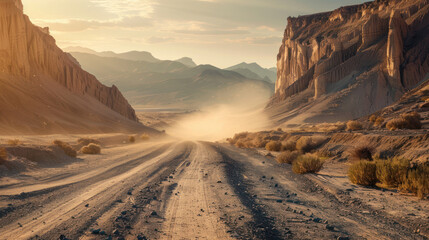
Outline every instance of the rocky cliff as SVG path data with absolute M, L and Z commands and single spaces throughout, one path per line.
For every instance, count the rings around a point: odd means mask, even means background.
M 112 110 L 133 121 L 138 121 L 135 112 L 120 92 L 117 87 L 107 87 L 103 85 L 92 75 L 82 70 L 78 63 L 57 47 L 54 38 L 50 36 L 48 28 L 41 28 L 33 25 L 27 16 L 23 14 L 23 8 L 21 0 L 0 0 L 0 73 L 16 77 L 21 77 L 33 82 L 41 78 L 49 78 L 66 88 L 75 94 L 89 96 L 94 98 Z
M 331 12 L 322 13 L 294 18 L 289 18 L 277 59 L 278 72 L 275 94 L 268 107 L 273 115 L 280 111 L 284 113 L 305 106 L 314 110 L 309 118 L 301 118 L 300 121 L 332 121 L 358 117 L 378 110 L 396 101 L 407 91 L 413 88 L 426 79 L 429 72 L 429 9 L 428 0 L 378 0 L 373 2 L 340 8 Z M 291 116 L 284 116 L 283 120 L 290 120 Z M 319 108 L 319 113 L 315 113 L 314 108 Z M 322 116 L 319 120 L 317 115 Z

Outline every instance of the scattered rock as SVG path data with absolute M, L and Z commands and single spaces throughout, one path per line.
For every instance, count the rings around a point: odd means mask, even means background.
M 156 211 L 152 211 L 151 216 L 157 216 L 158 215 Z
M 91 233 L 96 235 L 100 234 L 101 229 L 93 229 L 91 232 Z
M 86 204 L 85 207 L 89 207 L 89 204 Z

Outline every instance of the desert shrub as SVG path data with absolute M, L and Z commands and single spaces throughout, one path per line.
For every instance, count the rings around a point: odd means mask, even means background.
M 278 128 L 277 131 L 279 132 L 283 132 L 282 128 Z
M 388 187 L 397 187 L 401 185 L 403 181 L 406 177 L 409 166 L 410 165 L 408 160 L 397 158 L 385 160 L 380 160 L 376 162 L 377 168 L 377 178 L 379 182 Z
M 311 137 L 301 137 L 296 143 L 296 149 L 302 153 L 306 153 L 310 152 L 315 148 Z
M 371 115 L 369 119 L 370 122 L 375 123 L 375 122 L 377 118 L 377 116 L 375 115 Z
M 243 133 L 239 133 L 235 134 L 233 138 L 231 140 L 230 138 L 230 142 L 229 140 L 230 144 L 234 144 L 232 145 L 236 144 L 237 141 L 244 138 L 248 138 L 247 137 L 249 133 L 247 132 L 241 132 Z
M 263 140 L 262 138 L 258 137 L 254 139 L 253 139 L 252 143 L 253 147 L 260 148 L 265 148 L 265 147 L 268 142 L 267 140 Z
M 359 160 L 367 160 L 372 161 L 373 159 L 373 148 L 372 148 L 368 146 L 360 146 L 362 147 L 358 147 L 352 150 L 351 154 L 352 158 Z
M 130 143 L 135 143 L 135 137 L 133 136 L 129 136 L 129 138 L 128 139 Z
M 362 125 L 359 121 L 349 121 L 347 122 L 347 126 L 346 130 L 349 131 L 353 131 L 362 130 L 363 126 Z
M 278 163 L 286 163 L 291 164 L 298 158 L 299 154 L 297 151 L 285 151 L 278 155 L 276 159 Z
M 359 161 L 350 166 L 350 167 L 348 171 L 348 176 L 350 180 L 352 183 L 364 186 L 375 186 L 378 180 L 377 179 L 377 167 L 375 163 L 374 162 L 364 161 Z
M 64 142 L 59 140 L 56 140 L 52 143 L 55 145 L 59 147 L 63 150 L 65 154 L 71 157 L 74 157 L 74 159 L 77 155 L 77 153 L 70 144 Z
M 281 142 L 277 141 L 271 141 L 267 143 L 265 147 L 267 149 L 265 150 L 272 151 L 277 151 L 275 152 L 281 151 L 282 146 Z
M 290 141 L 283 142 L 282 145 L 282 149 L 280 150 L 285 151 L 295 151 L 296 149 L 296 142 L 292 141 L 288 140 Z
M 240 139 L 235 142 L 235 146 L 239 148 L 246 148 L 247 145 L 244 139 Z
M 427 165 L 422 165 L 412 169 L 410 169 L 407 174 L 406 178 L 404 179 L 402 184 L 399 188 L 404 191 L 407 191 L 415 194 L 420 198 L 422 199 L 429 196 L 429 166 Z
M 397 118 L 393 119 L 386 124 L 386 128 L 392 131 L 394 130 L 401 129 L 421 129 L 422 125 L 420 119 L 420 115 L 416 112 L 412 112 L 410 113 L 402 114 L 400 118 Z
M 236 141 L 235 146 L 241 148 L 250 148 L 254 147 L 253 142 L 253 140 L 248 138 L 243 138 L 245 139 L 240 139 Z M 262 146 L 265 147 L 265 146 L 266 145 Z
M 86 146 L 90 144 L 91 143 L 92 143 L 100 145 L 100 141 L 94 139 L 88 138 L 81 138 L 77 140 L 77 143 L 81 145 Z
M 142 141 L 146 141 L 150 140 L 150 136 L 147 134 L 142 134 L 140 137 L 140 138 Z
M 324 162 L 317 157 L 313 155 L 305 154 L 307 155 L 302 155 L 297 158 L 293 163 L 292 168 L 293 172 L 298 173 L 296 174 L 315 173 L 319 172 L 322 169 Z
M 5 161 L 6 161 L 8 157 L 7 150 L 4 148 L 0 148 L 0 164 L 1 164 Z
M 375 126 L 379 126 L 383 124 L 385 120 L 383 117 L 377 117 L 377 118 L 374 123 Z
M 101 152 L 101 147 L 99 145 L 92 143 L 90 143 L 90 144 L 81 148 L 80 152 L 82 152 L 84 154 L 100 154 Z
M 7 144 L 13 146 L 17 146 L 22 144 L 22 142 L 18 139 L 11 139 L 7 141 Z

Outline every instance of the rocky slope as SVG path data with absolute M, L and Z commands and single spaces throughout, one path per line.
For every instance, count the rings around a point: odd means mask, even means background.
M 49 29 L 37 27 L 32 24 L 27 16 L 23 14 L 23 6 L 20 0 L 0 0 L 0 72 L 3 78 L 10 76 L 17 79 L 16 81 L 26 80 L 30 83 L 34 83 L 40 79 L 49 79 L 56 82 L 75 94 L 94 98 L 104 105 L 123 116 L 133 121 L 137 121 L 136 115 L 133 109 L 115 86 L 111 87 L 107 87 L 103 85 L 92 75 L 82 70 L 78 64 L 65 53 L 56 46 L 55 39 L 49 35 Z
M 405 92 L 414 88 L 428 78 L 429 68 L 429 6 L 427 0 L 400 1 L 394 0 L 378 0 L 373 2 L 340 8 L 335 11 L 293 18 L 289 18 L 282 45 L 278 55 L 276 91 L 267 110 L 279 123 L 318 122 L 325 121 L 330 122 L 360 117 L 382 109 L 399 99 Z

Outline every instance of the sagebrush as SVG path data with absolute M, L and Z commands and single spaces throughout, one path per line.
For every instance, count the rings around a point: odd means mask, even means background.
M 69 144 L 59 140 L 56 140 L 52 143 L 55 145 L 59 147 L 63 150 L 65 154 L 71 157 L 74 157 L 74 159 L 77 155 L 77 151 Z
M 373 154 L 374 150 L 372 147 L 366 146 L 360 146 L 362 147 L 358 147 L 352 150 L 351 153 L 352 158 L 359 160 L 367 160 L 372 161 L 373 159 Z
M 100 145 L 100 141 L 96 140 L 97 139 L 85 138 L 81 138 L 77 140 L 77 143 L 83 146 L 86 146 L 92 143 L 99 145 Z
M 377 168 L 375 163 L 374 162 L 366 161 L 359 161 L 350 166 L 348 173 L 348 177 L 352 183 L 364 186 L 375 186 L 378 181 L 377 178 Z
M 276 157 L 277 162 L 282 164 L 283 163 L 291 164 L 298 158 L 299 154 L 297 151 L 285 151 L 283 152 Z
M 349 121 L 347 122 L 347 126 L 346 130 L 349 131 L 353 131 L 362 130 L 363 126 L 359 121 Z
M 315 173 L 319 172 L 322 168 L 324 163 L 322 160 L 315 156 L 314 155 L 306 154 L 307 155 L 302 155 L 297 158 L 293 163 L 292 168 L 293 172 L 294 172 L 298 174 Z
M 101 152 L 101 147 L 99 145 L 92 143 L 90 143 L 90 144 L 81 148 L 80 152 L 82 152 L 84 154 L 100 154 Z
M 394 159 L 383 160 L 379 160 L 376 162 L 377 168 L 377 178 L 380 183 L 387 187 L 392 187 L 396 188 L 400 186 L 406 178 L 408 170 L 410 164 L 408 160 L 399 158 L 392 158 Z
M 281 151 L 282 146 L 281 142 L 277 141 L 271 141 L 267 143 L 265 147 L 267 149 L 265 150 L 272 151 Z
M 398 118 L 393 119 L 389 121 L 386 125 L 386 128 L 392 131 L 400 129 L 421 129 L 422 125 L 420 120 L 421 116 L 416 112 L 410 112 L 412 113 L 407 113 L 403 114 Z

